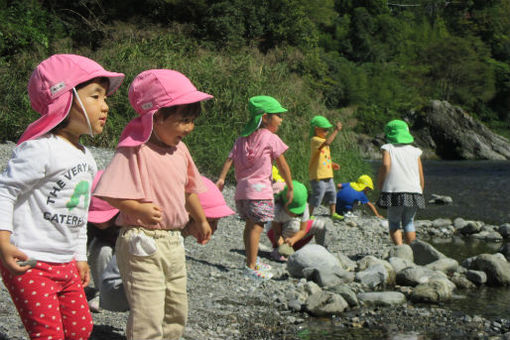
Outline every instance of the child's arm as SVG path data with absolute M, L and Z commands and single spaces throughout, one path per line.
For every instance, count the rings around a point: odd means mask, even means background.
M 28 260 L 28 256 L 17 248 L 17 247 L 10 243 L 11 232 L 7 230 L 0 230 L 0 259 L 5 267 L 11 273 L 15 275 L 20 275 L 24 273 L 32 267 L 30 265 L 22 266 L 18 265 L 17 262 L 19 260 L 24 261 Z
M 379 169 L 378 173 L 377 184 L 377 188 L 382 191 L 382 187 L 385 179 L 390 169 L 391 165 L 391 159 L 389 154 L 386 150 L 382 150 L 382 163 Z
M 189 213 L 193 219 L 196 227 L 197 227 L 198 234 L 193 236 L 197 237 L 197 242 L 203 245 L 207 243 L 210 240 L 212 231 L 210 226 L 206 218 L 197 194 L 193 193 L 186 193 L 186 205 L 189 210 Z
M 423 192 L 424 189 L 424 177 L 422 164 L 421 159 L 422 158 L 418 158 L 418 168 L 420 180 L 420 185 Z
M 231 158 L 227 158 L 227 159 L 224 164 L 218 179 L 216 183 L 216 185 L 219 189 L 221 192 L 223 189 L 224 185 L 227 174 L 231 167 L 233 162 Z
M 320 150 L 325 146 L 329 146 L 333 142 L 336 137 L 338 133 L 342 128 L 342 124 L 341 122 L 337 122 L 334 130 L 333 131 L 324 142 L 320 145 L 318 149 Z
M 291 203 L 293 199 L 293 186 L 290 168 L 283 154 L 280 155 L 280 156 L 276 158 L 276 164 L 280 174 L 284 180 L 287 186 L 287 205 Z
M 162 214 L 160 208 L 154 204 L 149 202 L 141 202 L 137 200 L 127 199 L 121 199 L 106 197 L 100 197 L 114 207 L 122 211 L 140 224 L 143 225 L 154 225 L 160 222 L 162 218 Z
M 383 218 L 383 216 L 379 214 L 376 208 L 371 202 L 368 202 L 366 203 L 370 209 L 376 217 Z
M 285 241 L 288 245 L 292 247 L 295 243 L 302 239 L 306 234 L 306 232 L 307 222 L 305 221 L 300 223 L 300 228 L 298 232 L 291 237 L 286 238 Z

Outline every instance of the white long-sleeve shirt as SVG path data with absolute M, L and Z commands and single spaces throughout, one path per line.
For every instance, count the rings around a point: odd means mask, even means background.
M 37 139 L 24 142 L 15 148 L 5 170 L 0 177 L 0 230 L 7 230 L 11 232 L 11 243 L 27 254 L 30 258 L 47 262 L 64 263 L 73 260 L 86 261 L 86 228 L 92 181 L 97 171 L 96 162 L 88 149 L 80 150 L 67 141 L 52 134 L 47 134 Z

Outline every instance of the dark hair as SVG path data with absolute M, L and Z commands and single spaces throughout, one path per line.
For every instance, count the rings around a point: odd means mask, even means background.
M 75 86 L 75 88 L 77 91 L 82 88 L 94 82 L 102 83 L 106 83 L 107 85 L 107 90 L 109 87 L 110 83 L 109 78 L 105 77 L 96 77 Z M 66 127 L 69 123 L 69 115 L 67 115 L 59 124 L 49 131 L 49 132 L 54 134 L 55 133 L 60 130 Z M 71 93 L 73 97 L 72 100 L 74 103 L 75 93 L 71 89 Z
M 167 107 L 159 108 L 158 113 L 163 120 L 166 120 L 170 116 L 178 112 L 182 114 L 182 116 L 187 117 L 193 117 L 197 118 L 201 112 L 201 102 L 196 102 L 194 103 Z

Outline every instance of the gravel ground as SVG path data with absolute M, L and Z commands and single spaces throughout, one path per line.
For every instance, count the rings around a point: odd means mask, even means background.
M 301 281 L 289 277 L 284 264 L 270 260 L 270 244 L 266 237 L 261 238 L 260 257 L 273 266 L 274 278 L 266 282 L 257 282 L 243 276 L 244 248 L 242 238 L 244 223 L 235 215 L 222 220 L 217 231 L 209 243 L 203 247 L 190 238 L 185 240 L 188 271 L 189 319 L 183 339 L 383 339 L 504 339 L 503 335 L 510 327 L 508 320 L 500 320 L 497 324 L 476 316 L 459 315 L 439 306 L 420 306 L 406 305 L 399 307 L 370 309 L 358 308 L 330 318 L 313 318 L 302 312 L 292 312 L 287 305 L 286 295 Z M 345 222 L 335 222 L 334 229 L 327 233 L 328 249 L 333 253 L 341 252 L 355 261 L 369 254 L 378 257 L 391 245 L 385 228 L 372 227 L 379 222 L 373 217 L 364 217 L 357 220 L 359 227 L 353 227 Z M 0 339 L 24 339 L 28 338 L 4 285 L 0 283 Z M 102 312 L 93 314 L 94 328 L 91 339 L 125 339 L 124 330 L 128 313 Z M 113 154 L 111 150 L 91 148 L 100 169 L 104 168 Z M 0 145 L 0 164 L 5 165 L 14 144 Z M 234 186 L 227 186 L 224 191 L 227 204 L 234 208 Z M 327 210 L 319 208 L 317 215 L 325 214 Z

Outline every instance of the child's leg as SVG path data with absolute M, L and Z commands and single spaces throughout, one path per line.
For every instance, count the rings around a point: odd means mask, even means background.
M 389 228 L 389 233 L 391 238 L 395 245 L 402 245 L 402 232 L 400 228 L 400 225 L 402 218 L 403 207 L 388 207 L 387 211 L 387 215 Z
M 262 225 L 248 220 L 246 224 L 244 232 L 246 257 L 246 266 L 252 269 L 255 269 L 256 263 L 256 258 L 257 258 L 260 236 L 264 229 Z
M 320 205 L 323 199 L 325 191 L 323 187 L 323 181 L 317 180 L 311 180 L 310 183 L 311 189 L 311 193 L 309 201 L 309 213 L 311 217 L 313 214 L 314 209 Z
M 19 276 L 14 276 L 0 266 L 4 282 L 9 291 L 30 338 L 59 339 L 88 339 L 92 331 L 93 323 L 88 307 L 84 291 L 74 262 L 62 264 L 52 264 L 39 261 L 36 267 Z
M 409 244 L 415 240 L 416 238 L 416 233 L 414 223 L 414 218 L 418 209 L 415 207 L 410 208 L 406 207 L 403 209 L 402 218 L 402 224 L 405 234 L 404 233 L 404 238 L 406 243 Z
M 113 255 L 113 250 L 114 250 L 110 244 L 101 240 L 97 238 L 93 238 L 89 246 L 87 259 L 90 267 L 90 270 L 94 284 L 94 287 L 99 290 L 100 288 L 100 279 L 103 272 L 106 267 L 111 260 Z
M 184 260 L 184 250 L 177 231 L 172 232 L 157 230 L 149 230 L 141 228 L 123 228 L 117 241 L 116 250 L 117 261 L 121 274 L 130 308 L 130 312 L 126 329 L 127 339 L 178 339 L 183 331 L 187 316 L 186 274 Z M 130 253 L 135 250 L 137 241 L 139 236 L 146 237 L 154 242 L 156 250 L 148 254 L 137 255 Z

